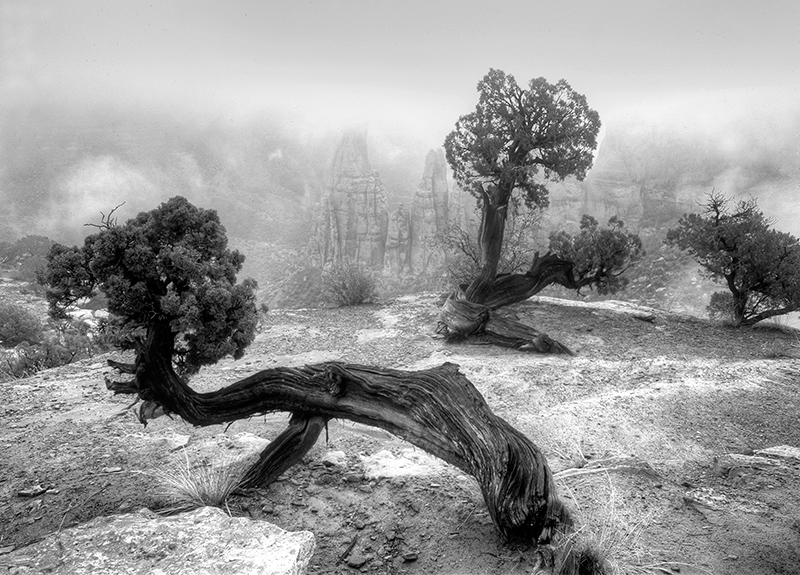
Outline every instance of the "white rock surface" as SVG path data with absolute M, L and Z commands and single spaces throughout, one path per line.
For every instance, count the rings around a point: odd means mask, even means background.
M 314 535 L 308 531 L 288 532 L 268 522 L 229 516 L 217 508 L 205 507 L 186 513 L 169 517 L 161 517 L 146 509 L 130 514 L 97 518 L 85 524 L 50 535 L 45 540 L 17 550 L 3 557 L 0 563 L 19 573 L 49 573 L 59 575 L 164 575 L 168 574 L 195 575 L 251 574 L 256 575 L 304 575 L 315 547 Z
M 407 449 L 397 456 L 387 450 L 383 450 L 371 456 L 362 457 L 362 463 L 364 470 L 364 474 L 368 479 L 387 478 L 406 476 L 419 476 L 434 475 L 440 472 L 446 464 L 440 460 L 421 451 Z

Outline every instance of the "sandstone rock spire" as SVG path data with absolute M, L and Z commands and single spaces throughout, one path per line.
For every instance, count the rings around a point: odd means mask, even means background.
M 422 178 L 415 195 L 412 206 L 410 226 L 411 260 L 411 269 L 416 274 L 423 274 L 441 265 L 443 261 L 443 255 L 440 249 L 432 244 L 435 236 L 446 229 L 448 222 L 448 198 L 447 169 L 443 149 L 428 151 Z
M 347 131 L 339 145 L 332 164 L 330 184 L 323 198 L 317 221 L 315 237 L 322 266 L 344 261 L 357 262 L 374 269 L 381 269 L 384 264 L 386 239 L 389 221 L 385 190 L 378 173 L 371 169 L 367 152 L 366 131 Z

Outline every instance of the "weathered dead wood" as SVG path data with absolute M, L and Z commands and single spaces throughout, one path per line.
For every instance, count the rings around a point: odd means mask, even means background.
M 557 526 L 570 524 L 569 515 L 557 497 L 552 474 L 542 453 L 529 439 L 492 412 L 481 395 L 453 363 L 418 371 L 405 371 L 338 363 L 326 363 L 293 368 L 285 367 L 265 370 L 213 392 L 199 393 L 190 388 L 174 371 L 171 364 L 172 334 L 168 325 L 157 325 L 149 331 L 147 344 L 137 362 L 137 394 L 144 400 L 139 416 L 144 422 L 158 412 L 173 413 L 198 426 L 220 424 L 274 411 L 287 411 L 295 414 L 289 427 L 262 456 L 254 471 L 245 478 L 252 484 L 272 480 L 301 457 L 313 444 L 328 418 L 341 418 L 384 429 L 457 467 L 477 480 L 494 523 L 504 539 L 532 542 L 548 540 Z
M 574 355 L 572 351 L 564 345 L 532 327 L 517 321 L 502 316 L 486 305 L 474 303 L 465 299 L 462 291 L 447 298 L 440 311 L 440 321 L 445 327 L 447 337 L 452 340 L 461 340 L 473 344 L 492 344 L 516 349 L 520 351 Z
M 440 312 L 440 321 L 447 336 L 451 339 L 480 344 L 492 344 L 525 351 L 574 355 L 569 348 L 530 326 L 498 315 L 493 310 L 528 299 L 549 285 L 558 284 L 571 289 L 579 289 L 591 283 L 595 278 L 589 277 L 579 280 L 574 277 L 574 264 L 549 253 L 541 258 L 537 251 L 529 270 L 523 274 L 500 274 L 489 281 L 486 276 L 494 268 L 486 267 L 481 270 L 480 277 L 467 287 L 458 289 L 445 302 Z
M 109 359 L 107 364 L 111 367 L 116 369 L 122 373 L 129 374 L 134 374 L 136 371 L 136 363 L 129 363 L 121 362 Z
M 578 280 L 574 274 L 574 263 L 549 253 L 542 257 L 536 251 L 530 269 L 523 274 L 502 274 L 497 276 L 488 295 L 483 303 L 492 310 L 526 300 L 540 292 L 549 285 L 558 284 L 570 289 L 578 290 L 592 283 L 596 279 L 592 276 Z
M 312 448 L 328 421 L 326 417 L 309 415 L 304 413 L 293 413 L 290 421 L 289 426 L 279 435 L 263 450 L 258 459 L 246 473 L 240 483 L 241 487 L 256 487 L 269 485 L 295 464 L 300 462 L 305 454 Z

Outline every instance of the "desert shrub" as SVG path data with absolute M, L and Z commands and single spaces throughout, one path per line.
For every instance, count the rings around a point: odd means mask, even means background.
M 56 337 L 49 337 L 39 343 L 35 344 L 21 343 L 13 351 L 3 354 L 3 360 L 0 366 L 0 374 L 3 380 L 25 378 L 33 375 L 40 371 L 71 363 L 78 354 L 78 350 L 72 350 L 60 343 Z
M 377 280 L 374 274 L 353 262 L 344 262 L 335 264 L 323 273 L 322 278 L 323 294 L 326 300 L 334 305 L 345 306 L 356 305 L 372 301 L 377 297 Z
M 28 377 L 40 371 L 65 365 L 109 350 L 114 347 L 109 341 L 98 336 L 98 332 L 86 323 L 75 319 L 65 319 L 51 322 L 45 326 L 39 325 L 38 337 L 31 338 L 32 341 L 22 341 L 12 348 L 4 351 L 0 354 L 0 381 Z
M 572 272 L 576 278 L 594 278 L 588 285 L 596 287 L 598 293 L 603 295 L 616 293 L 627 286 L 629 279 L 623 274 L 639 261 L 645 254 L 640 237 L 626 229 L 623 221 L 612 215 L 605 227 L 601 227 L 594 217 L 584 214 L 581 219 L 579 233 L 574 235 L 561 231 L 551 233 L 549 251 L 574 264 Z
M 728 298 L 731 302 L 731 318 L 736 326 L 754 325 L 760 321 L 800 309 L 800 239 L 772 228 L 772 222 L 760 210 L 755 199 L 733 203 L 724 195 L 712 192 L 701 214 L 685 214 L 679 221 L 677 227 L 667 231 L 666 243 L 686 251 L 715 280 L 727 286 L 730 291 Z M 714 313 L 724 310 L 724 297 L 717 294 L 711 305 Z
M 43 236 L 28 235 L 13 243 L 5 242 L 0 243 L 0 265 L 10 269 L 12 278 L 22 281 L 35 282 L 38 276 L 47 264 L 46 257 L 49 250 L 53 244 L 52 240 Z
M 23 343 L 33 344 L 41 341 L 43 336 L 43 329 L 41 323 L 35 315 L 21 306 L 13 303 L 0 302 L 0 345 L 7 348 L 11 348 Z

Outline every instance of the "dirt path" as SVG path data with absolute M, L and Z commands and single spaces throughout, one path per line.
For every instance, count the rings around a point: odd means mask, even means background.
M 458 363 L 495 411 L 540 444 L 560 478 L 561 491 L 584 525 L 583 537 L 600 540 L 622 573 L 794 573 L 800 560 L 800 461 L 771 457 L 753 458 L 752 452 L 778 445 L 800 446 L 800 364 L 795 358 L 800 348 L 795 334 L 766 329 L 739 331 L 685 318 L 658 316 L 653 323 L 610 309 L 564 306 L 536 300 L 514 307 L 513 313 L 576 349 L 577 358 L 540 357 L 487 347 L 448 345 L 433 337 L 437 314 L 434 297 L 404 297 L 390 304 L 326 310 L 271 311 L 255 343 L 243 360 L 223 362 L 200 373 L 192 385 L 209 390 L 266 367 L 333 360 L 417 369 L 447 361 Z M 288 529 L 309 529 L 316 534 L 318 546 L 309 573 L 530 573 L 530 554 L 499 542 L 474 480 L 383 432 L 346 422 L 332 422 L 327 440 L 314 447 L 304 467 L 296 467 L 267 489 L 231 499 L 231 512 L 266 519 Z M 223 427 L 196 429 L 164 417 L 142 429 L 131 411 L 123 412 L 128 398 L 110 396 L 103 386 L 104 363 L 99 358 L 4 385 L 0 412 L 0 554 L 99 515 L 159 505 L 150 471 L 183 456 L 180 447 L 218 446 L 201 452 L 224 458 L 229 438 L 273 437 L 285 426 L 286 416 L 280 413 Z M 44 494 L 26 497 L 19 494 L 40 485 Z M 602 472 L 600 461 L 613 468 Z

